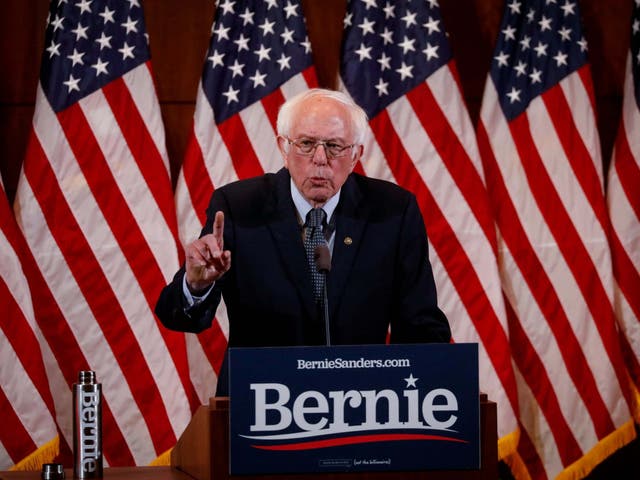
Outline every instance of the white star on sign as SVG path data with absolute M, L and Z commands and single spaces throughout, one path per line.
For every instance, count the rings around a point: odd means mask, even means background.
M 412 372 L 409 377 L 404 379 L 407 383 L 406 387 L 412 387 L 417 388 L 416 383 L 419 378 L 420 377 L 413 377 Z

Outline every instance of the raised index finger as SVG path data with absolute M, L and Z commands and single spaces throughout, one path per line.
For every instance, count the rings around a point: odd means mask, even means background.
M 221 211 L 217 211 L 215 216 L 213 228 L 213 232 L 212 232 L 220 250 L 224 250 L 223 236 L 224 226 L 224 213 Z

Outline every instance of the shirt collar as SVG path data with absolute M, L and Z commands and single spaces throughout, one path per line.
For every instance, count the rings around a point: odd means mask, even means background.
M 292 179 L 290 179 L 291 191 L 291 195 L 300 220 L 303 222 L 307 214 L 313 207 L 302 195 L 300 191 L 297 188 Z M 331 219 L 339 201 L 340 193 L 340 189 L 336 194 L 327 200 L 327 201 L 322 207 L 326 214 L 327 222 Z

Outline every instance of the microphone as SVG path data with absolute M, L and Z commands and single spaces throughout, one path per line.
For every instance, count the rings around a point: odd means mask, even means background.
M 330 329 L 328 305 L 327 282 L 327 274 L 331 269 L 331 255 L 327 243 L 324 242 L 314 248 L 314 258 L 318 272 L 322 273 L 323 281 L 323 314 L 325 326 L 326 345 L 331 346 L 330 337 Z

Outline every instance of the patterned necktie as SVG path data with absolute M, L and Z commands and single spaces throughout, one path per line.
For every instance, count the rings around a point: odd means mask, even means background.
M 326 212 L 321 208 L 315 208 L 310 210 L 306 217 L 305 228 L 306 226 L 304 244 L 309 266 L 314 296 L 316 303 L 321 304 L 323 297 L 323 275 L 318 271 L 314 255 L 315 248 L 325 242 L 322 228 L 326 218 Z

